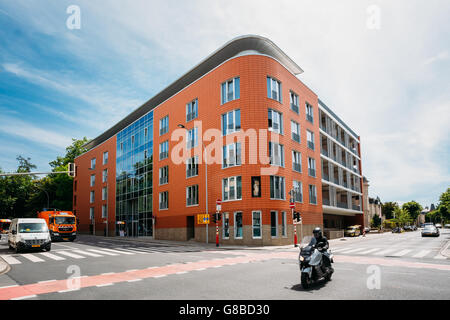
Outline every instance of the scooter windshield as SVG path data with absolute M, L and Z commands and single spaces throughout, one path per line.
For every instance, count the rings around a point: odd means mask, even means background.
M 320 264 L 322 257 L 322 255 L 316 248 L 311 256 L 310 265 L 315 266 Z

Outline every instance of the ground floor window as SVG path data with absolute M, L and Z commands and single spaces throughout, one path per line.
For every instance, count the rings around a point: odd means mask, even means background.
M 242 212 L 236 212 L 235 215 L 234 224 L 235 238 L 238 239 L 242 239 L 243 235 L 243 231 L 242 216 Z
M 277 237 L 277 226 L 278 222 L 277 215 L 277 211 L 271 211 L 270 215 L 271 227 L 271 236 L 273 237 Z
M 253 238 L 261 238 L 261 212 L 259 211 L 253 211 L 252 214 L 252 224 Z
M 229 239 L 229 213 L 224 213 L 223 216 L 223 239 Z
M 286 216 L 286 212 L 282 212 L 282 236 L 285 237 L 287 236 L 287 225 Z

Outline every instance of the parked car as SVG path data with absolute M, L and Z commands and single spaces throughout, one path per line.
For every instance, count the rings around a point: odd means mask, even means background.
M 412 231 L 412 227 L 408 225 L 403 227 L 404 231 Z
M 450 224 L 446 224 L 445 223 L 444 228 L 449 229 L 450 229 Z
M 404 229 L 401 227 L 397 227 L 393 229 L 392 228 L 392 233 L 400 233 L 404 232 Z
M 434 226 L 434 223 L 430 222 L 426 222 L 428 223 L 424 223 L 424 227 L 426 227 L 428 225 Z
M 418 229 L 416 225 L 413 225 L 412 228 L 413 231 L 416 231 Z
M 420 226 L 420 228 L 424 228 L 425 224 L 423 223 L 421 223 Z
M 438 228 L 442 228 L 442 225 L 438 223 L 434 225 L 436 226 L 434 227 Z
M 370 227 L 366 227 L 365 226 L 364 231 L 366 234 L 369 233 L 370 233 L 371 229 Z
M 440 235 L 439 229 L 434 226 L 430 225 L 427 225 L 422 231 L 421 236 L 423 237 L 428 236 L 432 236 L 439 237 Z
M 17 218 L 12 220 L 8 235 L 8 241 L 9 249 L 14 250 L 18 253 L 27 250 L 40 250 L 44 249 L 47 251 L 51 251 L 51 240 L 49 231 L 45 220 L 37 218 Z
M 353 225 L 355 226 L 350 226 L 345 229 L 344 234 L 346 236 L 352 237 L 359 236 L 361 234 L 361 230 L 359 225 Z

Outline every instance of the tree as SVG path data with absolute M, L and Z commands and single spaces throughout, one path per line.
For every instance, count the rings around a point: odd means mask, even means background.
M 62 157 L 58 156 L 56 160 L 50 162 L 49 164 L 53 169 L 54 172 L 57 168 L 62 168 L 66 166 L 70 163 L 73 163 L 75 158 L 87 151 L 87 149 L 82 147 L 89 141 L 85 136 L 82 140 L 72 139 L 72 144 L 66 148 L 66 153 L 64 157 Z
M 396 223 L 397 226 L 402 227 L 406 225 L 411 223 L 413 220 L 410 216 L 407 210 L 401 209 L 399 207 L 394 210 L 395 216 L 395 218 L 390 220 L 395 223 Z
M 391 219 L 394 217 L 394 213 L 393 215 L 395 209 L 399 208 L 399 205 L 395 202 L 386 202 L 382 204 L 382 213 L 385 217 L 387 219 Z
M 372 227 L 375 228 L 379 228 L 381 225 L 382 220 L 381 219 L 378 215 L 379 214 L 375 214 L 372 219 L 371 224 Z
M 402 209 L 407 211 L 412 221 L 416 221 L 418 217 L 423 209 L 423 208 L 420 204 L 415 201 L 411 201 L 402 205 Z

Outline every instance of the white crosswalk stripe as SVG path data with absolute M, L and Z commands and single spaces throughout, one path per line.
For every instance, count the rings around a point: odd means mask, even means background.
M 380 248 L 372 248 L 372 249 L 365 251 L 356 253 L 359 254 L 367 254 L 375 252 L 380 250 Z
M 109 252 L 122 254 L 129 255 L 134 255 L 135 253 L 123 251 L 114 250 L 112 249 L 103 248 L 101 249 Z
M 10 255 L 3 255 L 1 256 L 8 264 L 13 265 L 17 264 L 21 264 L 22 262 L 15 258 Z
M 442 254 L 438 254 L 432 259 L 443 260 L 447 259 L 447 257 L 440 255 Z
M 116 256 L 120 254 L 118 254 L 109 252 L 95 249 L 88 249 L 88 251 L 93 252 L 95 252 L 103 255 Z
M 403 256 L 412 251 L 413 250 L 407 249 L 391 254 L 391 256 L 395 256 L 398 257 Z
M 379 252 L 373 254 L 378 256 L 380 255 L 384 255 L 390 252 L 392 252 L 396 250 L 397 249 L 391 248 L 390 249 L 386 249 Z
M 346 254 L 349 253 L 354 253 L 356 252 L 365 250 L 367 248 L 355 248 L 357 249 L 352 249 L 344 251 L 339 252 L 342 253 Z
M 142 251 L 134 250 L 134 247 L 133 249 L 123 248 L 113 248 L 116 250 L 129 252 L 141 254 L 150 253 L 147 251 Z
M 22 258 L 23 257 L 33 262 L 43 262 L 46 261 L 42 259 L 33 255 L 34 254 L 22 254 Z
M 57 261 L 66 260 L 65 258 L 57 256 L 57 255 L 52 254 L 48 252 L 44 252 L 40 253 L 40 254 L 46 257 Z
M 421 258 L 424 257 L 432 251 L 430 250 L 420 250 L 422 251 L 418 251 L 420 252 L 416 254 L 411 257 L 417 258 Z
M 80 250 L 72 250 L 73 252 L 78 254 L 85 255 L 93 257 L 102 257 L 102 255 L 86 251 Z
M 61 254 L 77 259 L 81 259 L 86 258 L 86 257 L 79 255 L 76 254 L 71 252 L 65 251 L 60 251 L 57 253 Z

